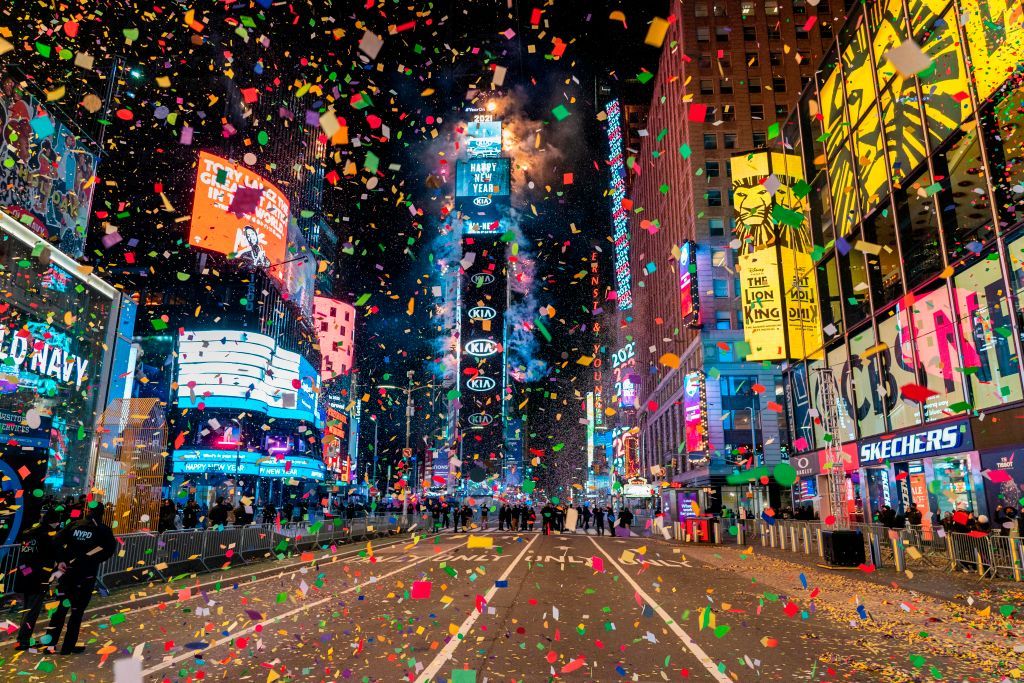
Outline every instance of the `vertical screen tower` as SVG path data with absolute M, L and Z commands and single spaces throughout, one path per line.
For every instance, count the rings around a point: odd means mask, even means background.
M 468 121 L 465 132 L 466 158 L 457 162 L 455 201 L 457 220 L 461 222 L 462 268 L 459 325 L 459 366 L 460 408 L 458 418 L 463 479 L 473 488 L 502 471 L 504 459 L 504 412 L 507 368 L 505 322 L 509 296 L 505 243 L 501 240 L 509 215 L 511 182 L 510 159 L 503 156 L 501 122 L 483 108 L 466 109 Z

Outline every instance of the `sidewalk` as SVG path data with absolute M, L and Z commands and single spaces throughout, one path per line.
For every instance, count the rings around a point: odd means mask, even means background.
M 944 565 L 933 567 L 921 561 L 909 563 L 906 572 L 898 572 L 891 567 L 875 568 L 869 571 L 861 568 L 830 568 L 820 556 L 761 546 L 757 544 L 742 547 L 735 545 L 687 544 L 671 541 L 670 545 L 682 547 L 688 556 L 713 564 L 751 567 L 759 562 L 771 562 L 775 568 L 790 572 L 797 571 L 841 577 L 845 581 L 902 589 L 948 602 L 963 603 L 970 599 L 978 609 L 1010 603 L 1018 606 L 1018 611 L 1024 611 L 1024 584 L 1000 579 L 980 579 L 976 574 L 946 571 Z

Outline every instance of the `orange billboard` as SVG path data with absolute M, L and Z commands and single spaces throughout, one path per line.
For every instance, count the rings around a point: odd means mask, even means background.
M 285 261 L 290 207 L 289 201 L 279 189 L 249 169 L 223 158 L 204 152 L 200 152 L 189 240 L 192 246 L 251 260 L 255 266 L 265 268 Z

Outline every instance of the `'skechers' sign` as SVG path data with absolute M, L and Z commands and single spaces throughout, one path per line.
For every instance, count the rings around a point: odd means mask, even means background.
M 955 423 L 921 429 L 903 434 L 891 435 L 861 443 L 859 449 L 859 458 L 861 466 L 875 463 L 918 458 L 953 453 L 965 450 L 971 450 L 972 444 L 969 427 L 966 422 L 959 421 Z

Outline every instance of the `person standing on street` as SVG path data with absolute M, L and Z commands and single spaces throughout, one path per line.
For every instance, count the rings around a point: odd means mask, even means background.
M 198 526 L 201 513 L 200 507 L 194 499 L 190 499 L 186 504 L 183 510 L 182 517 L 182 525 L 184 529 L 194 529 Z
M 60 522 L 60 514 L 49 508 L 39 522 L 26 532 L 21 543 L 18 570 L 14 579 L 17 591 L 22 593 L 24 597 L 23 615 L 18 632 L 16 650 L 28 650 L 32 645 L 32 634 L 42 608 L 49 592 L 49 583 L 55 562 L 55 535 Z
M 64 528 L 56 538 L 56 556 L 59 561 L 58 568 L 62 573 L 58 581 L 57 594 L 58 606 L 51 616 L 46 634 L 48 647 L 56 649 L 69 611 L 70 615 L 60 654 L 76 654 L 84 652 L 86 648 L 76 644 L 84 614 L 96 585 L 96 578 L 100 565 L 115 553 L 117 544 L 112 531 L 102 520 L 103 505 L 94 503 L 95 507 L 85 509 L 83 519 Z
M 445 502 L 447 503 L 442 503 L 442 525 L 444 529 L 448 529 L 450 522 L 451 507 L 449 503 Z M 458 532 L 458 519 L 456 518 L 455 528 L 454 531 Z
M 481 518 L 481 529 L 486 530 L 487 528 L 489 511 L 486 503 L 481 506 L 480 510 Z
M 582 507 L 582 511 L 581 515 L 582 519 L 582 528 L 585 534 L 589 534 L 590 523 L 591 517 L 591 510 L 589 505 L 587 505 Z
M 463 531 L 464 533 L 468 532 L 472 520 L 473 514 L 472 508 L 468 504 L 464 504 L 461 511 Z
M 176 521 L 177 509 L 173 502 L 169 499 L 163 499 L 159 510 L 158 523 L 158 531 L 162 532 L 176 529 Z
M 595 507 L 594 516 L 595 526 L 597 535 L 601 537 L 604 533 L 605 525 L 605 509 L 599 505 Z
M 627 506 L 623 506 L 619 514 L 619 527 L 626 531 L 620 535 L 626 536 L 630 536 L 629 530 L 634 518 L 633 514 Z

